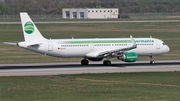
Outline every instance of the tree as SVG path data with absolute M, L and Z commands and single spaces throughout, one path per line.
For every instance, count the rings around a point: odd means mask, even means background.
M 162 5 L 158 4 L 155 8 L 157 12 L 165 12 L 169 9 L 164 5 Z
M 65 2 L 61 2 L 56 6 L 55 11 L 56 13 L 61 14 L 62 14 L 62 8 L 68 8 L 70 6 Z
M 141 12 L 141 7 L 139 6 L 138 6 L 134 7 L 134 9 L 132 11 L 132 12 L 139 13 Z
M 0 14 L 8 14 L 10 11 L 11 10 L 2 3 L 0 3 Z

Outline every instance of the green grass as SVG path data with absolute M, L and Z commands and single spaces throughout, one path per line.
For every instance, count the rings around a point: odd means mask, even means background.
M 71 37 L 78 38 L 121 38 L 128 37 L 131 35 L 134 37 L 148 37 L 153 36 L 151 37 L 162 39 L 170 48 L 171 49 L 169 53 L 161 56 L 157 56 L 156 55 L 155 60 L 179 60 L 180 54 L 180 49 L 179 45 L 180 41 L 180 23 L 175 23 L 172 22 L 168 23 L 124 23 L 102 24 L 38 24 L 37 26 L 43 35 L 47 38 L 57 39 L 62 38 L 73 38 Z M 22 32 L 22 29 L 20 24 L 16 24 L 18 25 L 0 25 L 0 36 L 1 34 L 0 41 L 0 64 L 11 63 L 37 63 L 58 62 L 66 62 L 79 61 L 82 59 L 80 58 L 58 58 L 47 56 L 46 56 L 36 53 L 22 49 L 18 47 L 6 45 L 2 44 L 2 42 L 17 42 L 22 41 L 24 40 Z M 141 57 L 137 60 L 149 60 L 149 57 Z M 112 59 L 114 61 L 118 61 L 120 60 Z
M 180 92 L 180 72 L 166 72 L 164 73 L 160 72 L 154 73 L 148 72 L 150 73 L 125 73 L 103 74 L 91 74 L 69 75 L 50 76 L 34 77 L 0 77 L 0 101 L 56 101 L 178 101 L 180 98 L 179 94 Z

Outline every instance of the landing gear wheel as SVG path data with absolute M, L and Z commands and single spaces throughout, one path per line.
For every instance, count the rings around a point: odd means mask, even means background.
M 155 56 L 150 56 L 150 64 L 155 64 L 154 57 Z
M 150 64 L 155 64 L 155 62 L 156 61 L 152 60 L 151 59 Z
M 89 63 L 89 61 L 87 60 L 81 60 L 81 65 L 88 65 Z
M 107 60 L 106 59 L 103 63 L 104 66 L 108 66 L 111 65 L 111 61 Z

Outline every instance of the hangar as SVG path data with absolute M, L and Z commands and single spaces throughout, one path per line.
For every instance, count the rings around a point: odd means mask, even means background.
M 65 19 L 107 19 L 118 18 L 119 11 L 118 8 L 63 8 L 62 11 L 62 17 Z

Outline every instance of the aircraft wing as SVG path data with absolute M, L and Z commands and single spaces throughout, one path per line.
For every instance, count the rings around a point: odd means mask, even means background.
M 130 36 L 132 44 L 132 46 L 124 48 L 118 49 L 112 49 L 101 51 L 99 51 L 91 52 L 85 55 L 88 57 L 108 57 L 108 56 L 112 57 L 113 56 L 117 56 L 121 54 L 125 51 L 131 50 L 137 48 L 137 43 L 136 45 L 134 38 L 133 40 L 132 36 Z

